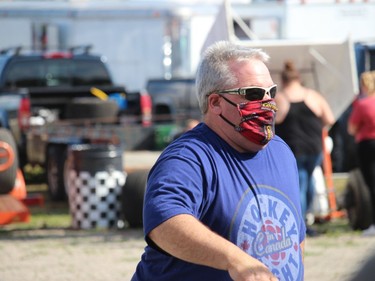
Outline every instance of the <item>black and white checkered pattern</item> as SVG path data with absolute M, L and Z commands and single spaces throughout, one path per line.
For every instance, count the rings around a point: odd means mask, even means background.
M 126 172 L 116 170 L 106 171 L 99 171 L 93 172 L 69 170 L 67 176 L 67 184 L 69 200 L 70 210 L 72 217 L 72 227 L 80 229 L 101 228 L 108 228 L 116 226 L 118 220 L 120 216 L 121 206 L 121 192 L 126 180 Z

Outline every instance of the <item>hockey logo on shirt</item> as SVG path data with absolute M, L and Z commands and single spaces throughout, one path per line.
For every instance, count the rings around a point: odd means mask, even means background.
M 238 246 L 250 255 L 258 259 L 268 266 L 273 273 L 281 280 L 302 280 L 302 272 L 301 268 L 302 258 L 299 247 L 299 231 L 296 218 L 297 213 L 294 207 L 288 199 L 278 191 L 271 188 L 262 186 L 263 187 L 257 187 L 260 192 L 263 188 L 265 192 L 261 192 L 255 197 L 253 192 L 249 191 L 244 195 L 237 209 L 236 215 L 233 219 L 231 229 L 231 240 L 235 242 Z

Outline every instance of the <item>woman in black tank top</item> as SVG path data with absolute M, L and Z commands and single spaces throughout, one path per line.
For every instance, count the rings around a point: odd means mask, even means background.
M 276 97 L 276 102 L 279 109 L 276 118 L 276 127 L 275 131 L 289 146 L 295 155 L 299 172 L 300 190 L 301 204 L 302 212 L 305 216 L 311 209 L 315 191 L 315 180 L 313 176 L 314 169 L 322 163 L 322 131 L 325 126 L 334 124 L 334 116 L 328 104 L 320 94 L 313 90 L 302 86 L 299 73 L 295 68 L 292 62 L 287 61 L 281 75 L 283 86 L 283 90 Z M 317 233 L 311 228 L 307 226 L 307 235 L 313 236 Z

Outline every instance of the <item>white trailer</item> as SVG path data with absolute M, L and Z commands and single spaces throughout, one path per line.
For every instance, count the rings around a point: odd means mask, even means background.
M 281 79 L 280 75 L 283 69 L 285 60 L 292 60 L 301 74 L 303 84 L 320 92 L 327 100 L 331 107 L 336 118 L 339 118 L 343 111 L 351 104 L 358 92 L 358 77 L 355 58 L 354 45 L 351 40 L 337 41 L 293 40 L 277 40 L 279 41 L 255 42 L 248 42 L 242 41 L 239 43 L 249 46 L 262 49 L 270 55 L 270 61 L 269 68 L 274 81 L 281 86 Z

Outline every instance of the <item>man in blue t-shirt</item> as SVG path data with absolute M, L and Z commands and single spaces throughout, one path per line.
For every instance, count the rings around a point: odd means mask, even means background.
M 277 109 L 274 100 L 276 89 L 267 67 L 268 55 L 262 51 L 222 41 L 213 45 L 206 50 L 197 71 L 197 94 L 204 121 L 170 144 L 163 152 L 150 172 L 144 202 L 144 231 L 148 245 L 131 281 L 152 280 L 204 281 L 211 280 L 279 280 L 302 281 L 304 276 L 303 255 L 303 245 L 305 237 L 305 227 L 299 200 L 298 172 L 293 154 L 285 143 L 274 134 L 274 120 Z

